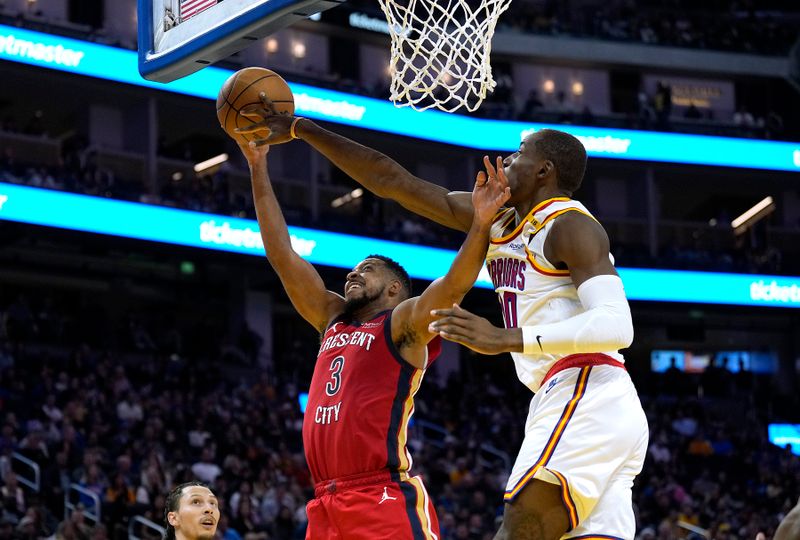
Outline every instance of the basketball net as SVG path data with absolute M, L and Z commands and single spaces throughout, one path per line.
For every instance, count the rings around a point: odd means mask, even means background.
M 452 112 L 462 107 L 470 111 L 476 110 L 496 84 L 492 76 L 490 60 L 491 42 L 499 16 L 509 7 L 511 0 L 379 0 L 388 22 L 391 39 L 391 58 L 389 68 L 392 76 L 390 99 L 398 106 L 409 106 L 417 110 L 424 110 L 434 107 L 447 112 Z

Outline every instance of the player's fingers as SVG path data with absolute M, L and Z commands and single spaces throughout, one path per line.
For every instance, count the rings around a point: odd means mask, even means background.
M 460 313 L 458 313 L 454 310 L 446 309 L 448 310 L 443 309 L 441 310 L 432 310 L 431 313 L 437 319 L 432 323 L 437 325 L 442 324 L 448 324 L 453 322 L 453 321 L 466 319 L 465 314 L 470 315 L 468 311 L 462 310 L 464 314 Z
M 265 109 L 271 114 L 276 114 L 276 111 L 273 102 L 266 96 L 265 92 L 260 92 L 259 97 Z
M 267 111 L 263 105 L 257 103 L 253 103 L 244 106 L 239 110 L 239 114 L 247 116 L 257 114 L 260 112 L 263 116 Z
M 494 178 L 496 175 L 496 171 L 489 158 L 486 154 L 483 159 L 484 165 L 487 171 L 488 175 L 490 179 Z
M 502 161 L 498 158 L 501 164 L 498 168 L 497 172 L 496 179 L 501 187 L 505 187 L 508 186 L 508 179 L 505 173 L 505 169 L 502 165 Z
M 453 315 L 457 317 L 462 318 L 473 317 L 474 315 L 470 312 L 459 305 L 454 303 L 452 307 Z
M 461 344 L 466 346 L 466 345 L 459 337 L 459 336 L 442 331 L 438 332 L 432 332 L 449 341 L 450 341 Z
M 265 122 L 258 122 L 247 126 L 239 127 L 234 129 L 235 133 L 245 134 L 252 133 L 258 131 L 269 130 L 269 128 Z
M 256 146 L 260 147 L 265 146 L 269 146 L 271 142 L 268 138 L 263 138 L 265 139 L 256 139 L 254 142 Z
M 449 318 L 443 320 L 435 321 L 428 325 L 429 331 L 433 333 L 444 331 L 445 332 L 467 336 L 472 334 L 471 326 L 463 320 Z

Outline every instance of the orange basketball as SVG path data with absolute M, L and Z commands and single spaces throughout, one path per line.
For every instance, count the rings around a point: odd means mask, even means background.
M 293 95 L 286 81 L 276 73 L 266 68 L 254 67 L 249 67 L 240 70 L 231 75 L 225 82 L 219 91 L 216 103 L 217 115 L 221 126 L 229 136 L 238 142 L 246 142 L 265 137 L 267 132 L 257 132 L 249 134 L 237 134 L 234 128 L 245 127 L 254 123 L 258 120 L 239 115 L 239 110 L 248 105 L 262 103 L 259 94 L 263 91 L 274 105 L 276 113 L 292 116 L 294 112 L 294 102 Z

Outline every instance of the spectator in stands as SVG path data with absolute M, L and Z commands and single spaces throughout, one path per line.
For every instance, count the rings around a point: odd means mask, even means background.
M 669 128 L 669 120 L 672 109 L 672 93 L 670 85 L 658 81 L 657 88 L 654 99 L 654 110 L 656 115 L 657 125 L 659 129 L 663 129 L 665 130 Z
M 5 474 L 4 480 L 4 484 L 0 490 L 0 495 L 2 495 L 2 504 L 5 509 L 15 514 L 20 518 L 26 513 L 25 493 L 18 483 L 16 474 L 10 471 Z
M 543 102 L 539 98 L 537 89 L 531 89 L 527 98 L 524 104 L 520 115 L 520 119 L 527 120 L 533 120 L 536 113 L 539 110 L 544 106 Z
M 700 110 L 696 106 L 692 101 L 689 107 L 685 110 L 684 115 L 685 118 L 691 120 L 700 120 L 703 116 Z
M 208 484 L 213 484 L 217 477 L 222 473 L 222 469 L 213 461 L 214 457 L 214 453 L 211 447 L 206 447 L 202 449 L 200 460 L 193 465 L 192 464 L 191 470 L 195 477 Z

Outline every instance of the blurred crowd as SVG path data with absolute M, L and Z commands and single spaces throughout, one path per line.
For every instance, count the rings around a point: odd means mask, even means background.
M 218 534 L 220 540 L 293 540 L 303 538 L 306 520 L 304 505 L 312 494 L 312 482 L 303 459 L 298 394 L 306 389 L 316 350 L 315 342 L 297 343 L 278 354 L 271 368 L 244 367 L 228 358 L 214 328 L 191 332 L 144 313 L 122 319 L 126 324 L 108 325 L 109 317 L 82 297 L 54 297 L 40 291 L 13 292 L 0 290 L 0 538 L 91 540 L 126 538 L 129 519 L 136 514 L 161 524 L 164 496 L 172 485 L 195 478 L 209 483 L 220 498 L 222 514 Z M 652 434 L 647 463 L 634 488 L 639 539 L 702 538 L 689 529 L 706 531 L 710 538 L 752 540 L 760 530 L 769 535 L 800 494 L 800 456 L 768 443 L 765 423 L 780 410 L 799 410 L 772 390 L 770 376 L 718 371 L 692 376 L 673 370 L 660 374 L 648 372 L 645 359 L 629 358 L 630 369 L 642 396 Z M 509 358 L 490 359 L 467 353 L 460 370 L 443 380 L 434 366 L 419 394 L 409 441 L 417 474 L 423 474 L 440 517 L 443 540 L 491 540 L 502 512 L 502 495 L 508 469 L 520 443 L 530 392 L 517 381 Z M 40 465 L 42 488 L 38 493 L 22 485 L 19 478 L 31 476 L 11 456 L 15 451 Z M 75 509 L 64 514 L 65 492 Z M 203 336 L 202 344 L 190 344 L 190 337 Z
M 563 3 L 551 0 L 514 1 L 507 14 L 501 18 L 500 26 L 522 32 L 549 35 L 563 35 L 686 48 L 720 50 L 779 56 L 785 56 L 797 38 L 797 24 L 800 10 L 785 3 L 748 0 L 723 0 L 699 3 L 683 0 L 613 0 L 600 4 L 588 1 Z

